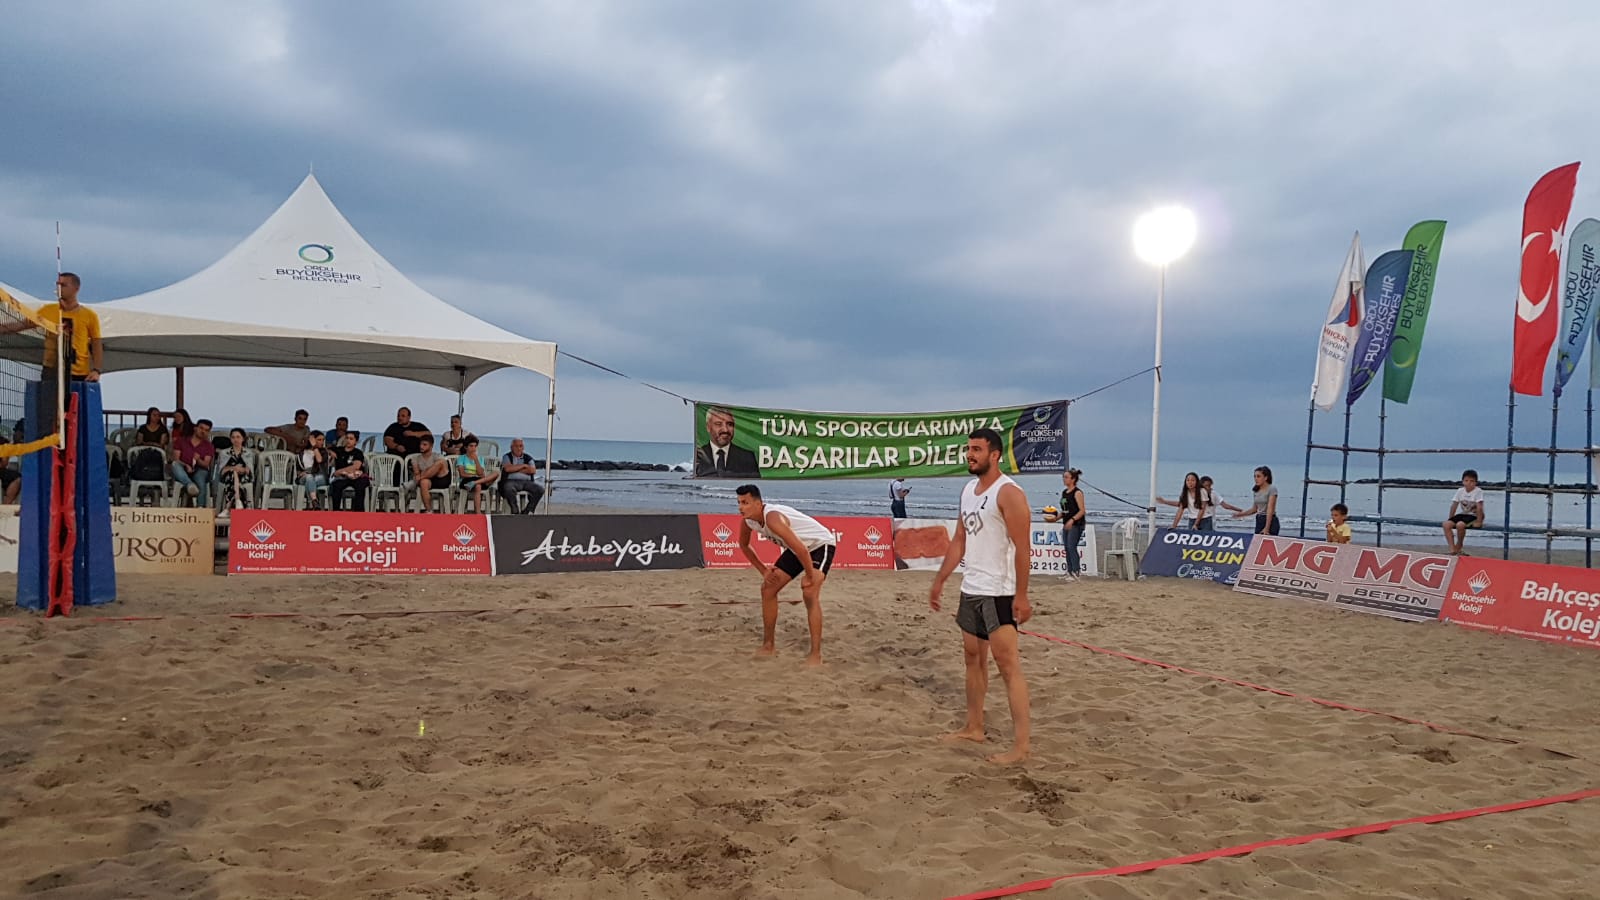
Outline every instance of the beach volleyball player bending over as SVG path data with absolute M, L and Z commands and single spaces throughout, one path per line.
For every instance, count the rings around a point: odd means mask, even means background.
M 801 577 L 802 596 L 807 612 L 810 635 L 810 651 L 805 661 L 809 665 L 821 665 L 822 612 L 820 606 L 820 593 L 835 554 L 834 534 L 814 519 L 788 506 L 763 501 L 759 487 L 751 483 L 736 487 L 738 507 L 742 518 L 739 537 L 741 549 L 752 566 L 764 575 L 761 589 L 763 624 L 763 641 L 757 656 L 775 656 L 775 629 L 778 610 L 778 594 L 794 577 Z M 766 566 L 750 546 L 753 531 L 786 548 L 772 566 Z
M 967 446 L 968 473 L 978 476 L 964 487 L 960 501 L 960 521 L 929 594 L 930 608 L 939 612 L 943 584 L 958 565 L 966 561 L 956 622 L 963 633 L 966 697 L 966 724 L 946 740 L 984 742 L 984 703 L 988 684 L 987 657 L 992 654 L 1005 684 L 1014 728 L 1013 750 L 989 757 L 990 763 L 1015 764 L 1028 758 L 1030 751 L 1029 694 L 1020 666 L 1018 627 L 1032 616 L 1027 595 L 1031 548 L 1030 509 L 1022 489 L 999 469 L 1004 440 L 991 428 L 972 431 Z

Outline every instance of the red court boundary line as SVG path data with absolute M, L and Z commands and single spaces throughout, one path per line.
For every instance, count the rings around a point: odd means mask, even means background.
M 1436 732 L 1505 744 L 1520 745 L 1526 742 L 1510 738 L 1487 735 L 1423 720 L 1297 693 L 1273 687 L 1213 674 L 1181 666 L 1036 632 L 1019 629 L 1022 633 L 1051 642 L 1073 647 L 1141 664 L 1157 667 L 1288 698 L 1301 700 L 1329 708 L 1377 716 L 1403 723 L 1423 726 Z M 1570 754 L 1560 753 L 1569 758 L 1576 758 Z
M 1243 856 L 1267 848 L 1295 846 L 1326 840 L 1336 840 L 1382 832 L 1406 825 L 1431 825 L 1475 817 L 1522 810 L 1600 797 L 1600 789 L 1589 789 L 1572 793 L 1479 808 L 1427 815 L 1298 836 L 1273 839 L 1174 857 L 1047 878 L 1006 887 L 953 896 L 945 900 L 993 900 L 1047 889 L 1064 880 L 1136 874 L 1176 865 L 1182 865 L 1229 857 Z

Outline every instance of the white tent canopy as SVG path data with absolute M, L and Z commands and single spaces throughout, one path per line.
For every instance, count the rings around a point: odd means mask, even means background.
M 216 263 L 177 284 L 132 297 L 93 305 L 102 320 L 106 372 L 186 366 L 276 366 L 391 376 L 461 391 L 483 375 L 507 366 L 526 369 L 555 379 L 556 344 L 528 340 L 456 309 L 416 285 L 372 248 L 335 207 L 314 177 L 309 174 L 295 192 L 255 231 Z
M 420 288 L 373 249 L 336 208 L 313 176 L 308 175 L 296 190 L 259 228 L 211 266 L 176 284 L 133 297 L 90 305 L 101 318 L 105 372 L 160 368 L 219 366 L 282 367 L 389 376 L 464 392 L 477 378 L 502 368 L 522 368 L 550 379 L 545 486 L 549 487 L 549 447 L 554 425 L 556 344 L 526 339 L 465 313 Z M 0 347 L 0 356 L 36 363 L 38 351 Z M 19 292 L 11 291 L 23 303 L 37 303 Z

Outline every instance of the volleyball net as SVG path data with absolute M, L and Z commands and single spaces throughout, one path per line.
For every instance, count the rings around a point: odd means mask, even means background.
M 67 367 L 65 357 L 71 343 L 57 340 L 60 330 L 58 324 L 43 319 L 0 286 L 0 350 L 6 358 L 17 359 L 31 358 L 43 361 L 49 353 L 56 359 L 56 366 L 44 372 L 57 378 L 58 383 L 45 389 L 55 398 L 53 421 L 45 428 L 43 421 L 36 425 L 37 438 L 25 441 L 12 441 L 9 433 L 0 434 L 0 457 L 18 457 L 45 449 L 63 449 L 64 445 L 67 391 L 62 383 Z

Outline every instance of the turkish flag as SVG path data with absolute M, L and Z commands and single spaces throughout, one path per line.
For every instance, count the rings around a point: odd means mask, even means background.
M 1573 198 L 1579 164 L 1575 162 L 1548 172 L 1535 184 L 1525 204 L 1519 285 L 1514 336 L 1514 352 L 1511 387 L 1516 393 L 1534 396 L 1542 395 L 1549 354 L 1555 339 L 1560 312 L 1561 280 L 1560 257 Z

